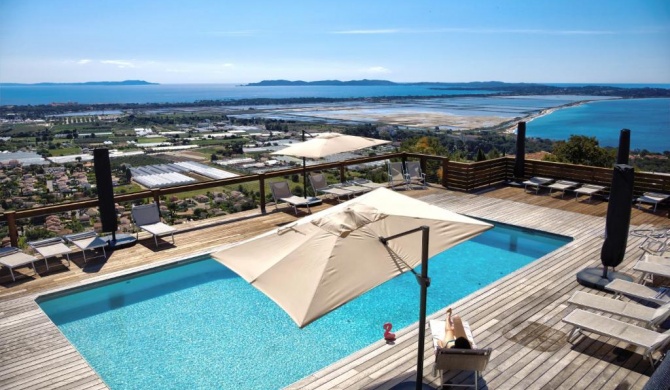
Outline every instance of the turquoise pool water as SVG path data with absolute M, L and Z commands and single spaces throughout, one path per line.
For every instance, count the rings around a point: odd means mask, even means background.
M 184 263 L 90 288 L 39 300 L 39 305 L 112 389 L 268 389 L 286 386 L 382 338 L 384 322 L 392 322 L 395 331 L 418 321 L 419 287 L 413 275 L 409 273 L 391 280 L 302 329 L 298 328 L 278 306 L 227 268 L 209 257 Z M 436 311 L 567 243 L 569 238 L 530 231 L 498 224 L 494 229 L 432 258 L 430 264 L 431 285 L 428 291 L 428 314 Z

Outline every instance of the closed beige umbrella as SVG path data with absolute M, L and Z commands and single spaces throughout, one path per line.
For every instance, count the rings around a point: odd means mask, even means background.
M 276 155 L 285 155 L 289 156 L 302 157 L 303 161 L 303 188 L 306 198 L 306 158 L 319 159 L 330 155 L 358 150 L 390 143 L 390 141 L 364 137 L 347 135 L 339 133 L 323 133 L 307 141 L 295 144 L 281 150 L 270 153 Z
M 427 225 L 430 229 L 430 241 L 427 252 L 432 256 L 490 229 L 493 225 L 467 217 L 384 188 L 380 188 L 359 197 L 301 219 L 295 223 L 269 232 L 214 253 L 213 257 L 241 276 L 280 305 L 300 327 L 304 326 L 380 284 L 419 265 L 422 259 L 422 242 L 417 235 L 410 235 L 391 240 L 384 244 L 379 237 L 389 237 L 411 229 Z

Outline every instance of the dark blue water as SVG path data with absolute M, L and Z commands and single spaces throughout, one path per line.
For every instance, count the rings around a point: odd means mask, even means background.
M 670 150 L 670 99 L 630 99 L 593 102 L 574 107 L 566 108 L 528 122 L 527 127 L 527 136 L 544 138 L 556 140 L 567 140 L 571 134 L 595 136 L 601 146 L 618 146 L 620 130 L 626 128 L 631 130 L 631 150 L 644 149 L 655 152 L 661 152 Z
M 188 103 L 203 100 L 231 100 L 265 98 L 279 99 L 284 98 L 316 97 L 325 98 L 356 98 L 390 96 L 428 96 L 457 95 L 467 93 L 460 90 L 432 90 L 430 85 L 364 86 L 330 86 L 250 87 L 227 84 L 165 84 L 163 85 L 116 86 L 91 86 L 83 85 L 71 86 L 65 85 L 43 86 L 24 85 L 20 86 L 0 86 L 0 105 L 29 105 L 72 102 L 85 104 L 106 103 Z M 478 94 L 495 93 L 491 91 L 467 91 L 468 94 Z
M 390 280 L 300 330 L 273 301 L 215 260 L 208 259 L 181 265 L 43 301 L 39 305 L 112 389 L 266 389 L 286 386 L 382 338 L 384 322 L 392 321 L 395 331 L 418 321 L 419 287 L 413 274 L 407 273 Z M 427 312 L 432 313 L 502 277 L 569 242 L 568 238 L 498 224 L 494 229 L 433 257 L 430 261 L 431 284 L 428 295 Z

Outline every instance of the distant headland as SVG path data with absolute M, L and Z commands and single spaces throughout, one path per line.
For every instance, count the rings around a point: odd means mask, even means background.
M 56 83 L 52 82 L 30 83 L 0 83 L 0 85 L 9 86 L 127 86 L 150 85 L 160 85 L 157 83 L 153 83 L 142 80 L 125 80 L 123 81 L 96 81 L 73 83 Z

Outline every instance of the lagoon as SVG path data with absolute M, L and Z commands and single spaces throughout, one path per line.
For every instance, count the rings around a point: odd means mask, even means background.
M 628 99 L 597 101 L 587 103 L 577 106 L 560 109 L 548 115 L 542 116 L 528 122 L 526 136 L 557 140 L 566 140 L 573 134 L 595 136 L 601 146 L 617 147 L 620 129 L 626 128 L 631 130 L 631 150 L 644 149 L 654 152 L 662 152 L 670 150 L 670 99 L 664 98 L 660 99 Z

